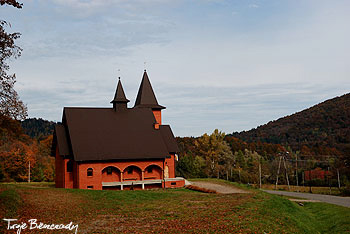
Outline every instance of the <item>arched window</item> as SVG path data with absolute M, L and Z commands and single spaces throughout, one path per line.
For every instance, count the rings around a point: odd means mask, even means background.
M 112 174 L 112 170 L 113 168 L 112 167 L 108 167 L 107 170 L 107 175 L 111 175 Z
M 93 176 L 93 169 L 92 168 L 88 168 L 87 171 L 87 176 Z
M 73 172 L 73 161 L 71 160 L 70 159 L 67 163 L 67 172 Z

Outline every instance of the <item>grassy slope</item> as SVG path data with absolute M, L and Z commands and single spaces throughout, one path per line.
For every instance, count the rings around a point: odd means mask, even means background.
M 350 209 L 321 203 L 310 203 L 302 207 L 281 197 L 252 190 L 251 194 L 239 194 L 223 195 L 205 194 L 184 189 L 168 190 L 130 191 L 99 191 L 58 189 L 42 186 L 46 184 L 37 184 L 30 186 L 19 184 L 0 184 L 0 217 L 12 218 L 17 217 L 22 221 L 26 221 L 31 217 L 47 223 L 68 223 L 72 221 L 79 224 L 79 232 L 96 233 L 162 232 L 175 233 L 190 232 L 203 233 L 319 233 L 341 233 L 350 232 Z M 0 233 L 4 230 L 5 225 L 1 224 Z

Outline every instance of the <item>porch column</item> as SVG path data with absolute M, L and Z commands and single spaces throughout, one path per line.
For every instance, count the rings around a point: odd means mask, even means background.
M 120 174 L 121 184 L 122 182 L 123 183 L 124 180 L 123 175 L 124 172 L 121 172 Z M 121 185 L 121 190 L 123 190 L 123 184 L 122 184 Z

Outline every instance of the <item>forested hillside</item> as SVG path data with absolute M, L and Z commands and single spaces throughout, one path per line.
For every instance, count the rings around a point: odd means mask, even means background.
M 44 120 L 41 118 L 28 118 L 21 122 L 21 125 L 23 129 L 25 134 L 29 135 L 30 137 L 38 139 L 42 139 L 48 136 L 53 134 L 54 126 L 56 123 L 52 121 Z
M 235 132 L 231 135 L 247 142 L 263 142 L 286 145 L 290 146 L 294 151 L 301 150 L 303 154 L 314 155 L 330 155 L 341 156 L 350 155 L 350 93 L 342 96 L 331 99 L 307 109 L 289 116 L 284 117 L 253 129 L 249 131 Z
M 27 181 L 29 176 L 29 167 L 30 165 L 31 177 L 31 181 L 53 181 L 54 177 L 54 157 L 49 156 L 52 142 L 52 134 L 42 139 L 34 139 L 25 134 L 21 126 L 20 122 L 9 117 L 0 114 L 0 181 Z M 43 127 L 38 129 L 44 129 Z

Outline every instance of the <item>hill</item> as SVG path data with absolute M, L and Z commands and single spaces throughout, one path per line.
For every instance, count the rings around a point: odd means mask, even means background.
M 53 134 L 54 126 L 56 122 L 46 120 L 39 118 L 29 118 L 21 122 L 21 125 L 23 129 L 25 134 L 29 135 L 30 137 L 39 139 L 43 139 L 52 134 Z
M 350 94 L 350 93 L 342 96 L 331 99 L 304 110 L 268 123 L 248 131 L 239 132 L 235 132 L 231 135 L 244 141 L 251 142 L 261 142 L 288 145 L 294 150 L 302 150 L 304 154 L 343 155 L 350 155 Z
M 347 233 L 350 229 L 349 219 L 350 213 L 348 208 L 322 203 L 305 203 L 301 206 L 282 197 L 268 194 L 258 190 L 249 189 L 250 193 L 222 195 L 214 194 L 206 194 L 185 189 L 151 190 L 125 191 L 100 191 L 80 189 L 61 189 L 53 188 L 51 183 L 18 183 L 14 184 L 0 184 L 0 216 L 5 217 L 20 218 L 25 221 L 34 218 L 46 224 L 67 224 L 71 222 L 79 225 L 76 233 Z M 7 222 L 0 222 L 0 232 L 5 234 L 7 227 Z M 230 186 L 237 185 L 229 182 L 217 181 Z M 63 230 L 64 233 L 74 233 L 75 230 L 68 231 Z M 52 230 L 45 233 L 59 233 Z M 22 229 L 24 234 L 29 230 Z

